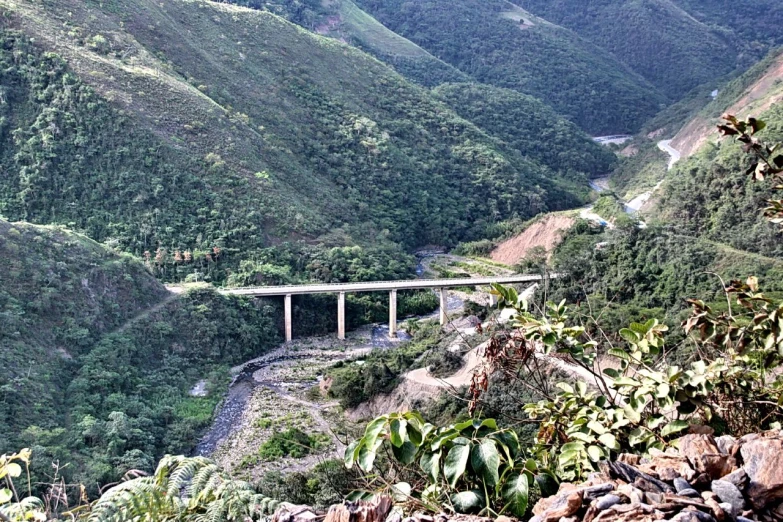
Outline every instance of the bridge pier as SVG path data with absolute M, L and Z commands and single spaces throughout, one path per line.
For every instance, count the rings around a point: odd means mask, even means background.
M 440 325 L 446 325 L 448 321 L 448 304 L 447 299 L 448 295 L 448 291 L 446 288 L 440 289 Z
M 285 338 L 286 342 L 292 341 L 292 294 L 286 294 L 284 298 L 285 320 Z
M 345 306 L 346 292 L 339 292 L 338 301 L 338 340 L 345 340 L 346 335 L 345 312 Z
M 389 309 L 389 338 L 397 338 L 397 290 L 390 290 Z
M 489 295 L 489 305 L 490 307 L 494 307 L 497 305 L 498 301 L 497 296 L 491 293 Z

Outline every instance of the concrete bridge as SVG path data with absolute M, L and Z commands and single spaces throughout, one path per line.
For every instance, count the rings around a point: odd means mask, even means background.
M 440 291 L 440 323 L 447 324 L 447 297 L 449 288 L 472 286 L 488 286 L 493 283 L 508 284 L 531 283 L 540 281 L 544 278 L 539 275 L 513 275 L 511 276 L 429 280 L 425 279 L 334 284 L 314 284 L 217 289 L 221 294 L 260 297 L 283 296 L 285 305 L 285 334 L 287 342 L 292 340 L 293 329 L 292 306 L 292 295 L 299 295 L 326 293 L 338 295 L 338 339 L 345 339 L 346 324 L 345 319 L 345 293 L 389 291 L 389 337 L 397 337 L 397 291 L 402 290 L 429 289 Z

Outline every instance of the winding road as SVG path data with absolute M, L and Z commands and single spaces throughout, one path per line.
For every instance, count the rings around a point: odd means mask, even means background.
M 663 140 L 658 143 L 658 148 L 663 151 L 670 155 L 670 159 L 668 165 L 668 170 L 671 170 L 674 166 L 681 158 L 681 153 L 672 147 L 671 144 L 673 140 Z

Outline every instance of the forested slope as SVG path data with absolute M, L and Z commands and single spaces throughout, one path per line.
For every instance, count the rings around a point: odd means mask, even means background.
M 492 136 L 498 137 L 520 153 L 557 171 L 567 172 L 577 170 L 592 177 L 604 175 L 611 171 L 616 160 L 615 154 L 595 142 L 578 129 L 575 124 L 565 119 L 540 100 L 513 90 L 472 83 L 442 84 L 432 92 L 462 117 L 472 122 Z
M 313 35 L 269 13 L 202 1 L 179 1 L 161 5 L 148 0 L 115 0 L 98 4 L 73 0 L 18 4 L 1 0 L 3 32 L 1 48 L 3 96 L 0 130 L 2 169 L 10 174 L 0 181 L 0 211 L 9 218 L 43 223 L 62 222 L 137 255 L 162 256 L 160 264 L 183 268 L 187 251 L 203 275 L 220 281 L 243 260 L 283 240 L 323 237 L 327 248 L 353 244 L 414 246 L 431 243 L 447 244 L 477 234 L 500 216 L 530 217 L 541 211 L 578 205 L 585 177 L 577 173 L 566 179 L 498 142 L 368 55 L 336 41 Z M 180 278 L 188 270 L 171 269 L 164 276 Z
M 0 221 L 0 355 L 0 454 L 31 446 L 41 458 L 36 460 L 34 479 L 47 480 L 51 474 L 51 462 L 61 461 L 66 480 L 80 481 L 89 486 L 117 481 L 128 469 L 151 469 L 156 459 L 167 452 L 188 452 L 209 420 L 228 380 L 227 368 L 258 355 L 278 344 L 280 337 L 271 305 L 224 297 L 206 289 L 181 296 L 171 296 L 142 263 L 126 255 L 118 255 L 84 236 L 59 228 Z M 187 391 L 202 379 L 207 379 L 208 397 L 189 397 Z
M 516 90 L 540 98 L 589 132 L 597 134 L 618 133 L 637 130 L 645 120 L 657 112 L 666 100 L 656 89 L 601 49 L 580 38 L 573 33 L 539 18 L 504 0 L 490 0 L 479 2 L 432 0 L 409 2 L 402 0 L 358 0 L 357 4 L 390 29 L 414 42 L 440 59 L 483 83 Z
M 654 0 L 632 1 L 600 0 L 587 2 L 580 0 L 511 0 L 522 7 L 554 23 L 567 27 L 593 43 L 609 51 L 623 63 L 644 77 L 673 100 L 677 100 L 702 83 L 714 80 L 736 68 L 738 64 L 738 50 L 733 32 L 700 22 L 671 0 Z

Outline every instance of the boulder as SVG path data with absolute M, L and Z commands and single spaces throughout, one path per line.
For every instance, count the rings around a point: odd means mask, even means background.
M 746 495 L 755 508 L 761 509 L 776 501 L 783 499 L 783 440 L 776 438 L 759 437 L 743 444 L 740 451 L 744 462 L 744 469 L 748 476 L 749 482 L 746 491 Z
M 731 473 L 736 467 L 736 460 L 732 457 L 721 452 L 715 440 L 711 435 L 701 434 L 690 434 L 684 436 L 679 439 L 678 443 L 681 455 L 687 458 L 694 469 L 698 472 L 707 474 L 713 479 L 719 479 L 725 475 Z
M 723 502 L 731 504 L 734 508 L 734 512 L 737 513 L 741 512 L 745 507 L 745 500 L 740 490 L 733 483 L 723 480 L 717 480 L 712 482 L 711 489 L 720 499 Z
M 542 522 L 557 522 L 564 517 L 569 517 L 576 513 L 582 506 L 583 497 L 580 491 L 571 491 L 553 497 L 543 498 L 538 501 L 533 509 L 533 513 L 540 518 Z

